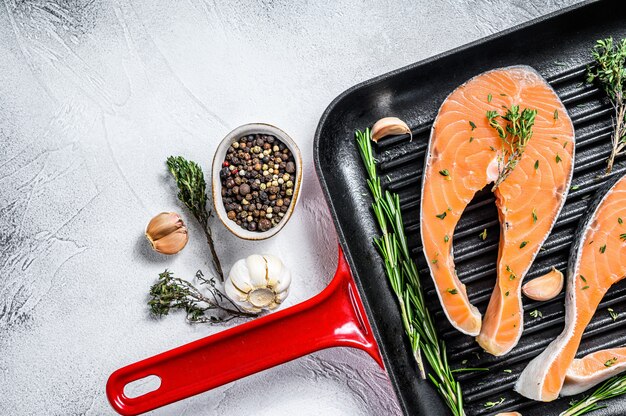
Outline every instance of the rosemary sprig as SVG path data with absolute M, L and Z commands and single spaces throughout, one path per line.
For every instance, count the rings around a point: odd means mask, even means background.
M 150 297 L 148 304 L 153 315 L 160 317 L 168 315 L 171 310 L 181 309 L 185 311 L 187 320 L 191 323 L 211 323 L 226 322 L 238 317 L 253 317 L 257 315 L 242 310 L 218 289 L 214 278 L 206 279 L 199 269 L 196 273 L 196 278 L 198 282 L 206 287 L 210 296 L 206 296 L 193 284 L 185 280 L 173 276 L 173 273 L 167 270 L 159 274 L 159 280 L 150 288 Z
M 503 141 L 502 151 L 499 153 L 498 162 L 499 175 L 492 188 L 492 192 L 510 175 L 519 162 L 529 141 L 532 136 L 532 128 L 534 124 L 537 110 L 525 109 L 520 113 L 519 105 L 513 105 L 509 108 L 505 107 L 506 113 L 500 116 L 496 110 L 487 111 L 486 115 L 490 126 L 496 130 L 499 136 Z M 499 123 L 498 118 L 501 118 L 506 121 L 504 126 Z
M 626 39 L 615 42 L 612 37 L 598 40 L 592 50 L 592 54 L 595 64 L 587 69 L 587 83 L 597 82 L 607 95 L 614 109 L 613 125 L 614 131 L 611 137 L 612 143 L 612 149 L 607 163 L 606 174 L 611 172 L 616 156 L 621 154 L 626 144 L 626 104 L 624 100 L 626 70 L 625 66 L 626 60 Z
M 398 300 L 404 328 L 407 335 L 421 376 L 425 378 L 422 354 L 433 370 L 427 375 L 454 416 L 465 416 L 461 389 L 448 363 L 445 344 L 438 337 L 432 316 L 426 306 L 416 264 L 410 255 L 401 212 L 399 195 L 387 191 L 383 193 L 381 182 L 376 170 L 376 162 L 373 155 L 371 132 L 367 129 L 363 132 L 359 130 L 355 134 L 361 156 L 368 176 L 367 183 L 374 201 L 372 205 L 375 216 L 381 231 L 381 237 L 375 238 L 374 243 L 384 259 L 385 270 L 391 286 Z
M 579 416 L 602 408 L 606 406 L 598 404 L 601 401 L 625 394 L 626 394 L 626 375 L 622 375 L 611 378 L 589 396 L 582 399 L 572 404 L 570 408 L 560 414 L 560 416 Z
M 214 271 L 219 277 L 221 281 L 224 281 L 224 276 L 220 261 L 216 251 L 211 229 L 208 222 L 211 215 L 211 211 L 207 209 L 208 198 L 206 192 L 206 184 L 203 172 L 201 168 L 197 163 L 187 160 L 181 156 L 170 156 L 167 160 L 167 166 L 176 181 L 179 191 L 177 195 L 179 200 L 184 203 L 189 210 L 200 224 L 206 237 L 211 252 Z

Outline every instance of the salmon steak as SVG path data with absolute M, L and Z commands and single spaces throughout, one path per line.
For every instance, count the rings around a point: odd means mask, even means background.
M 505 354 L 518 343 L 523 327 L 523 317 L 521 299 L 521 283 L 543 243 L 549 234 L 565 201 L 573 172 L 574 128 L 564 106 L 552 88 L 533 68 L 526 66 L 512 66 L 482 73 L 454 90 L 442 104 L 432 127 L 426 158 L 422 185 L 420 229 L 424 252 L 444 312 L 453 326 L 463 333 L 474 336 L 485 351 L 495 355 Z M 502 114 L 513 105 L 537 111 L 532 134 L 519 161 L 510 174 L 494 190 L 500 225 L 500 236 L 496 283 L 483 322 L 480 312 L 470 301 L 464 285 L 457 276 L 452 247 L 454 230 L 463 212 L 478 191 L 498 180 L 505 140 L 489 122 L 488 111 L 497 111 Z
M 575 361 L 575 356 L 585 329 L 591 320 L 601 300 L 612 285 L 624 278 L 626 271 L 626 223 L 626 176 L 618 177 L 611 181 L 600 191 L 579 225 L 568 263 L 568 272 L 566 284 L 565 317 L 565 325 L 563 331 L 540 355 L 533 359 L 523 371 L 515 386 L 515 390 L 525 397 L 541 401 L 551 401 L 556 399 L 564 388 L 564 394 L 573 394 L 587 389 L 624 369 L 624 349 L 619 348 L 595 352 Z

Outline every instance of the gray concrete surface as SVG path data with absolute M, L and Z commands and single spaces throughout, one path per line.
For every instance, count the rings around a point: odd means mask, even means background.
M 226 268 L 239 258 L 255 252 L 275 253 L 296 271 L 287 307 L 319 293 L 331 279 L 336 262 L 336 237 L 312 166 L 312 139 L 320 115 L 334 97 L 353 84 L 575 3 L 571 0 L 551 0 L 439 2 L 420 0 L 327 2 L 283 1 L 208 1 L 3 0 L 0 10 L 0 415 L 112 415 L 103 391 L 108 374 L 121 366 L 221 330 L 226 326 L 189 326 L 179 314 L 160 320 L 150 319 L 146 305 L 147 290 L 166 266 L 181 276 L 190 276 L 199 268 L 208 270 L 208 253 L 198 228 L 191 222 L 191 242 L 181 254 L 172 258 L 153 254 L 142 237 L 145 224 L 153 214 L 167 209 L 182 212 L 163 164 L 168 155 L 181 154 L 200 162 L 208 173 L 213 150 L 220 139 L 235 126 L 252 121 L 272 122 L 290 133 L 302 149 L 305 166 L 303 193 L 298 210 L 284 230 L 269 242 L 253 243 L 238 240 L 216 223 L 218 251 Z M 366 354 L 341 348 L 320 352 L 155 411 L 154 415 L 395 415 L 400 413 L 387 377 Z

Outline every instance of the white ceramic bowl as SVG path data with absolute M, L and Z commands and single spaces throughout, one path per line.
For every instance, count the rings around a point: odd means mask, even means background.
M 248 240 L 262 240 L 271 237 L 279 232 L 289 220 L 298 201 L 302 180 L 302 157 L 299 149 L 296 144 L 287 133 L 272 125 L 261 123 L 251 123 L 237 127 L 226 136 L 219 145 L 214 155 L 212 169 L 212 192 L 214 209 L 218 217 L 228 230 L 240 238 Z M 219 174 L 228 149 L 232 143 L 241 137 L 252 134 L 264 134 L 274 136 L 288 147 L 294 158 L 296 167 L 294 187 L 291 202 L 285 215 L 277 225 L 266 231 L 250 231 L 243 228 L 234 221 L 229 219 L 223 204 L 221 191 L 222 187 L 220 176 Z

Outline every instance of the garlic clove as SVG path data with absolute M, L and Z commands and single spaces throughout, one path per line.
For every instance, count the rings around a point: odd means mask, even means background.
M 276 286 L 279 282 L 279 280 L 282 270 L 284 269 L 282 261 L 276 257 L 272 255 L 263 255 L 264 260 L 265 259 L 267 267 L 267 284 L 272 287 Z
M 225 280 L 224 285 L 224 289 L 228 297 L 240 306 L 241 306 L 247 301 L 248 295 L 235 287 L 231 279 L 230 278 Z
M 291 284 L 291 275 L 290 270 L 285 267 L 282 268 L 282 269 L 276 285 L 274 286 L 274 290 L 277 292 L 282 292 L 288 290 Z
M 184 248 L 188 241 L 188 235 L 186 229 L 179 229 L 174 232 L 163 237 L 157 240 L 151 242 L 154 250 L 160 253 L 170 255 L 177 253 Z
M 267 286 L 267 265 L 266 261 L 263 256 L 256 254 L 246 257 L 246 263 L 248 270 L 248 274 L 250 283 L 254 288 L 263 287 Z
M 241 259 L 236 262 L 233 266 L 230 271 L 228 280 L 232 281 L 232 284 L 240 291 L 247 294 L 255 288 L 250 281 L 248 268 L 245 259 Z
M 177 253 L 184 248 L 188 241 L 188 232 L 182 219 L 177 213 L 171 212 L 162 212 L 151 219 L 146 229 L 145 234 L 147 238 L 150 242 L 154 250 L 160 253 L 169 255 Z
M 289 293 L 289 290 L 285 290 L 283 291 L 277 292 L 275 296 L 275 301 L 280 304 L 281 303 L 286 299 Z
M 179 229 L 184 227 L 184 223 L 181 217 L 176 212 L 162 212 L 151 219 L 146 229 L 146 233 L 151 239 L 156 240 L 160 239 L 174 232 Z
M 564 277 L 562 272 L 561 272 L 554 267 L 549 272 L 528 282 L 522 286 L 522 292 L 529 298 L 538 301 L 546 301 L 554 298 L 562 291 L 564 284 Z
M 392 135 L 409 134 L 412 141 L 412 133 L 410 129 L 406 123 L 400 119 L 396 117 L 386 117 L 377 121 L 372 128 L 371 135 L 372 133 L 372 140 L 376 142 L 380 139 L 387 136 Z

